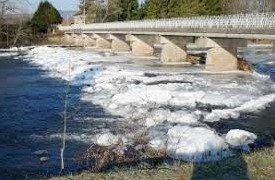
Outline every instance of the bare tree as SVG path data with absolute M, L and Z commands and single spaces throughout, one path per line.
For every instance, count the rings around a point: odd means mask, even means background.
M 27 34 L 24 31 L 23 24 L 25 23 L 27 15 L 26 17 L 22 14 L 26 14 L 26 10 L 27 8 L 30 4 L 28 0 L 21 1 L 17 0 L 0 0 L 0 40 L 3 44 L 3 40 L 6 39 L 6 47 L 14 46 L 17 42 L 23 38 L 26 38 Z
M 263 12 L 267 12 L 274 11 L 275 9 L 275 1 L 273 0 L 224 0 L 224 6 L 225 12 L 229 14 L 244 13 Z

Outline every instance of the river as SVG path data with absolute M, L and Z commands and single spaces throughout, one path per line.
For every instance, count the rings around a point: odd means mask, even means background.
M 100 141 L 92 138 L 99 133 L 108 131 L 118 136 L 122 134 L 125 139 L 132 137 L 125 127 L 135 127 L 131 123 L 127 122 L 126 126 L 120 127 L 123 118 L 128 118 L 129 112 L 133 110 L 126 104 L 137 103 L 136 99 L 129 98 L 132 86 L 142 94 L 143 88 L 140 84 L 145 83 L 147 88 L 157 85 L 165 86 L 168 90 L 176 91 L 185 91 L 189 89 L 198 93 L 202 91 L 214 91 L 229 84 L 235 83 L 234 87 L 228 88 L 235 93 L 231 95 L 238 98 L 246 95 L 240 86 L 246 84 L 248 88 L 250 84 L 254 84 L 248 92 L 249 96 L 264 96 L 274 93 L 265 88 L 273 87 L 272 81 L 265 78 L 261 79 L 242 74 L 213 74 L 197 73 L 202 67 L 191 67 L 192 71 L 187 74 L 173 74 L 172 72 L 182 73 L 186 67 L 170 67 L 162 66 L 157 63 L 139 60 L 137 64 L 126 55 L 116 55 L 93 52 L 87 52 L 88 50 L 77 50 L 77 53 L 91 53 L 96 60 L 88 64 L 95 74 L 83 76 L 72 74 L 72 84 L 69 99 L 69 108 L 68 135 L 67 147 L 65 151 L 65 163 L 67 172 L 74 172 L 86 168 L 75 161 L 75 157 L 87 148 L 92 143 Z M 30 55 L 17 55 L 13 56 L 3 55 L 0 59 L 0 173 L 0 179 L 20 179 L 34 175 L 40 175 L 44 177 L 54 174 L 58 174 L 60 169 L 60 151 L 61 145 L 60 136 L 63 130 L 63 118 L 65 91 L 69 81 L 60 74 L 62 70 L 52 73 L 55 66 L 41 66 L 40 61 L 33 63 Z M 257 144 L 261 146 L 269 145 L 275 137 L 275 104 L 273 100 L 255 113 L 240 111 L 238 117 L 231 116 L 209 121 L 207 117 L 213 115 L 204 107 L 192 106 L 189 101 L 183 105 L 179 103 L 171 103 L 170 107 L 165 107 L 161 98 L 156 100 L 151 96 L 150 102 L 156 103 L 145 110 L 143 105 L 132 107 L 137 111 L 135 119 L 139 122 L 141 114 L 145 118 L 144 112 L 150 117 L 157 113 L 155 110 L 168 110 L 171 116 L 180 117 L 175 113 L 179 109 L 181 115 L 188 112 L 187 116 L 192 122 L 192 126 L 207 126 L 220 134 L 225 134 L 231 129 L 240 129 L 252 132 L 258 136 Z M 254 62 L 267 60 L 270 56 L 266 57 L 266 48 L 258 49 L 254 48 L 241 52 Z M 236 108 L 243 105 L 242 102 L 228 105 L 227 103 L 221 104 L 222 100 L 211 99 L 200 102 L 208 105 L 213 110 Z M 103 76 L 116 78 L 115 83 L 120 82 L 118 86 L 126 82 L 128 89 L 117 92 L 106 79 L 99 81 Z M 273 63 L 263 63 L 257 66 L 258 70 L 265 75 L 273 67 Z M 169 125 L 160 118 L 155 120 L 153 124 L 168 127 L 175 123 L 180 123 L 173 119 Z M 116 75 L 125 70 L 121 76 L 135 76 L 129 81 L 124 82 Z M 92 78 L 96 79 L 96 83 L 102 87 L 99 91 L 96 86 L 92 85 L 88 80 Z M 153 132 L 152 123 L 148 118 L 146 126 Z M 73 50 L 67 50 L 72 59 L 76 58 Z M 154 92 L 159 92 L 162 97 L 169 96 L 162 91 L 154 89 Z M 119 67 L 114 74 L 104 71 L 108 68 L 112 70 Z M 194 83 L 189 88 L 181 79 Z M 48 56 L 43 58 L 56 57 L 50 49 Z M 107 99 L 116 97 L 114 101 L 106 105 Z M 96 70 L 101 68 L 105 69 L 98 76 Z M 160 77 L 165 76 L 164 79 L 151 80 L 151 78 Z M 144 78 L 140 72 L 150 72 Z M 181 81 L 173 79 L 169 77 L 180 77 Z M 78 58 L 82 62 L 87 56 Z M 144 110 L 142 114 L 137 108 Z M 200 116 L 197 120 L 192 116 Z M 175 88 L 173 84 L 180 84 Z M 190 124 L 184 120 L 183 124 Z M 144 122 L 138 124 L 140 128 Z M 120 58 L 125 58 L 121 63 Z M 244 102 L 250 101 L 249 97 Z M 203 111 L 199 115 L 198 110 Z M 193 81 L 195 75 L 197 79 Z M 200 120 L 206 116 L 205 120 Z M 170 83 L 169 87 L 165 85 Z M 127 99 L 118 99 L 122 97 Z M 112 62 L 108 63 L 111 58 Z M 208 102 L 216 102 L 212 104 Z

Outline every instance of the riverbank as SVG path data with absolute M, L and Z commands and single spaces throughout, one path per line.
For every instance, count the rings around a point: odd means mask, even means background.
M 275 147 L 272 147 L 257 151 L 247 154 L 241 154 L 221 161 L 195 165 L 191 163 L 175 164 L 169 167 L 162 165 L 152 168 L 141 166 L 134 168 L 124 168 L 107 172 L 101 173 L 96 173 L 84 172 L 78 175 L 67 176 L 61 177 L 55 177 L 51 179 L 54 180 L 79 179 L 182 179 L 186 180 L 191 179 L 250 179 L 271 179 L 275 177 Z

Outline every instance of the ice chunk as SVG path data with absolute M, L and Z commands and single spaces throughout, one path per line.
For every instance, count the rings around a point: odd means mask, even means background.
M 95 142 L 97 144 L 101 146 L 109 146 L 118 144 L 121 138 L 118 136 L 111 134 L 113 133 L 108 132 L 106 133 L 104 133 L 96 135 Z
M 269 94 L 247 102 L 236 108 L 232 109 L 227 109 L 221 110 L 223 109 L 214 110 L 209 114 L 206 115 L 205 120 L 206 121 L 211 122 L 218 121 L 221 119 L 226 119 L 233 118 L 235 119 L 239 117 L 240 115 L 240 113 L 251 113 L 256 112 L 260 110 L 264 109 L 271 103 L 275 100 L 275 94 Z
M 219 121 L 220 119 L 237 118 L 243 113 L 250 113 L 264 109 L 275 100 L 275 87 L 267 76 L 261 76 L 255 73 L 251 75 L 247 74 L 207 74 L 198 69 L 192 71 L 173 68 L 147 66 L 137 61 L 133 61 L 127 56 L 120 55 L 112 56 L 96 53 L 55 47 L 51 48 L 42 46 L 31 49 L 22 58 L 44 70 L 48 76 L 66 80 L 70 79 L 73 85 L 80 85 L 83 89 L 80 99 L 102 107 L 106 113 L 120 118 L 110 118 L 113 122 L 122 121 L 129 126 L 129 131 L 135 135 L 139 130 L 141 135 L 154 129 L 154 133 L 149 133 L 149 141 L 148 145 L 155 149 L 166 149 L 171 157 L 191 161 L 200 161 L 215 160 L 227 156 L 229 152 L 228 147 L 230 143 L 210 129 L 202 121 Z M 134 138 L 119 134 L 113 135 L 109 130 L 96 135 L 94 133 L 68 134 L 66 138 L 71 140 L 98 144 L 102 146 L 108 146 L 123 142 L 134 142 Z M 61 140 L 61 136 L 50 136 Z M 205 127 L 191 127 L 200 125 Z M 121 132 L 114 129 L 116 133 Z
M 254 143 L 257 138 L 258 137 L 254 134 L 247 131 L 242 130 L 238 129 L 232 129 L 226 134 L 225 139 L 228 144 L 234 148 L 239 147 L 245 150 L 249 150 L 249 147 L 246 145 L 252 144 Z
M 196 124 L 200 118 L 200 117 L 198 114 L 185 111 L 182 110 L 180 111 L 171 112 L 170 110 L 163 109 L 160 109 L 156 110 L 151 113 L 151 117 L 147 118 L 145 123 L 147 127 L 153 126 L 164 122 L 165 121 L 175 123 L 190 124 L 188 125 L 195 124 Z
M 223 138 L 218 135 L 213 131 L 209 129 L 202 127 L 177 126 L 176 126 L 168 130 L 168 137 L 167 147 L 168 155 L 173 158 L 180 159 L 187 161 L 201 162 L 202 161 L 217 160 L 227 156 L 230 154 L 228 147 L 225 142 Z

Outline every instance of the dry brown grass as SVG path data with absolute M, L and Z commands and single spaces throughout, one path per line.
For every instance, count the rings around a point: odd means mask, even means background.
M 74 179 L 78 180 L 93 179 L 148 179 L 154 179 L 158 180 L 163 179 L 183 179 L 181 180 L 190 179 L 250 179 L 254 180 L 263 179 L 270 180 L 275 179 L 275 147 L 265 149 L 253 152 L 249 154 L 241 154 L 231 158 L 216 162 L 207 163 L 203 164 L 181 163 L 177 163 L 169 167 L 161 166 L 154 168 L 145 168 L 140 166 L 133 169 L 129 168 L 124 168 L 108 172 L 94 173 L 88 172 L 84 172 L 78 175 L 73 176 L 61 177 L 53 178 L 56 179 Z

